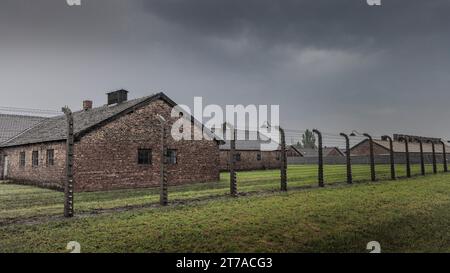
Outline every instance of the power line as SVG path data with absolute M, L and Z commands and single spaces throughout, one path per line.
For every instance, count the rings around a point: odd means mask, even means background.
M 8 107 L 0 106 L 0 111 L 4 112 L 8 112 L 24 114 L 31 114 L 50 115 L 59 115 L 62 113 L 59 111 L 45 109 L 25 108 Z

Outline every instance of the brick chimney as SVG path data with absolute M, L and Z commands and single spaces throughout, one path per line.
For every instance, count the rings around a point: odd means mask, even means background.
M 91 109 L 92 109 L 93 105 L 93 102 L 90 100 L 84 100 L 83 103 L 83 110 L 87 111 Z
M 123 89 L 122 89 L 120 90 L 119 90 L 107 93 L 108 101 L 108 105 L 117 104 L 119 104 L 123 102 L 126 102 L 128 98 L 127 99 L 128 91 Z

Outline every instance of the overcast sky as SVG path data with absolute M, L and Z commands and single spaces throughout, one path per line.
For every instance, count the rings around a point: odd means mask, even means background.
M 179 103 L 192 105 L 194 96 L 204 96 L 205 103 L 224 104 L 279 104 L 281 108 L 281 124 L 288 128 L 301 130 L 314 127 L 333 133 L 355 129 L 379 135 L 396 132 L 450 138 L 450 1 L 446 0 L 382 0 L 382 7 L 369 7 L 364 0 L 92 0 L 82 0 L 82 7 L 68 6 L 65 0 L 0 0 L 0 106 L 21 107 L 58 110 L 65 104 L 80 110 L 82 99 L 93 99 L 95 107 L 106 104 L 106 91 L 124 88 L 130 91 L 131 98 L 162 91 Z

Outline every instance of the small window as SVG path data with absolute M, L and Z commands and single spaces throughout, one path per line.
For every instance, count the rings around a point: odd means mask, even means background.
M 38 166 L 39 164 L 39 152 L 37 151 L 33 151 L 32 154 L 32 166 Z
M 277 152 L 276 157 L 277 162 L 278 161 L 281 160 L 281 156 L 280 152 Z
M 20 152 L 20 154 L 19 163 L 20 167 L 25 167 L 26 153 L 24 152 Z
M 242 154 L 238 153 L 236 154 L 235 155 L 235 160 L 237 161 L 241 161 L 241 155 Z
M 150 149 L 139 149 L 138 152 L 138 164 L 141 165 L 151 165 L 152 163 L 152 150 Z
M 169 149 L 167 151 L 167 163 L 170 164 L 177 164 L 177 150 Z
M 262 158 L 261 153 L 258 153 L 257 156 L 257 161 L 261 161 Z
M 49 149 L 48 151 L 47 149 L 47 155 L 46 160 L 47 166 L 53 166 L 54 164 L 54 151 L 53 149 Z

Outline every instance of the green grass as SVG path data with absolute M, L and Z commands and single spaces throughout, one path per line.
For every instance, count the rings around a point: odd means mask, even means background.
M 6 184 L 0 184 L 0 223 L 12 220 L 22 220 L 26 218 L 45 216 L 57 216 L 62 214 L 63 208 L 63 193 L 29 186 Z M 119 190 L 102 192 L 80 193 L 75 194 L 74 204 L 77 213 L 86 213 L 94 210 L 111 209 L 132 206 L 148 205 L 159 201 L 159 189 L 155 188 L 145 189 Z M 222 196 L 229 193 L 229 173 L 222 173 L 220 182 L 202 183 L 169 187 L 169 200 L 174 201 L 181 201 L 216 196 Z M 280 189 L 280 174 L 278 170 L 268 170 L 264 171 L 238 172 L 238 192 L 252 192 L 276 190 Z M 288 188 L 317 185 L 317 165 L 294 165 L 288 167 Z M 324 170 L 326 184 L 332 184 L 346 181 L 346 165 L 327 165 Z M 354 181 L 361 181 L 370 179 L 370 169 L 368 165 L 354 165 L 353 170 Z M 390 165 L 376 165 L 377 177 L 381 179 L 390 179 Z M 405 166 L 398 164 L 396 173 L 400 176 L 406 176 Z M 412 165 L 413 174 L 421 172 L 419 165 Z M 427 170 L 432 168 L 427 166 Z
M 447 173 L 394 181 L 360 183 L 355 185 L 291 191 L 284 193 L 277 192 L 236 198 L 221 198 L 162 208 L 148 208 L 65 220 L 59 219 L 24 225 L 9 225 L 0 227 L 0 252 L 64 252 L 68 241 L 79 241 L 83 252 L 366 252 L 365 247 L 369 241 L 380 241 L 383 252 L 450 252 L 450 177 Z M 265 172 L 246 174 L 250 182 Z M 13 191 L 13 185 L 0 185 Z M 29 194 L 36 194 L 30 189 Z

